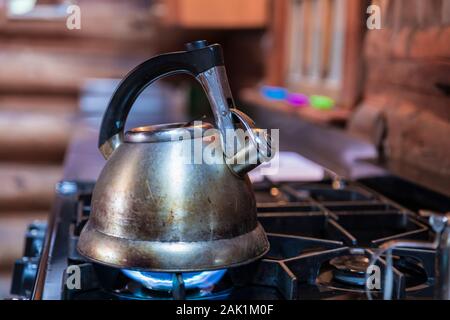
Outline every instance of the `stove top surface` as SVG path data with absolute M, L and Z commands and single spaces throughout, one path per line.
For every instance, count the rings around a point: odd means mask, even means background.
M 254 185 L 258 209 L 258 218 L 267 233 L 271 248 L 264 258 L 248 265 L 222 271 L 190 274 L 165 274 L 132 272 L 104 266 L 91 262 L 80 256 L 76 250 L 78 237 L 90 214 L 90 204 L 93 184 L 67 181 L 60 183 L 59 188 L 56 216 L 48 231 L 52 235 L 48 247 L 34 252 L 26 252 L 25 257 L 16 264 L 15 280 L 13 284 L 13 293 L 24 296 L 32 296 L 31 288 L 35 287 L 33 298 L 56 299 L 247 299 L 366 299 L 365 285 L 366 279 L 365 271 L 372 253 L 382 242 L 397 239 L 431 240 L 429 226 L 412 212 L 364 186 L 357 183 L 345 181 L 297 182 L 275 183 L 265 180 Z M 394 298 L 401 299 L 422 298 L 431 299 L 433 295 L 434 267 L 435 252 L 430 249 L 394 249 Z M 24 281 L 27 267 L 33 260 L 36 266 L 42 254 L 38 276 Z M 75 271 L 80 273 L 80 283 L 69 284 Z M 370 293 L 373 298 L 381 298 L 381 293 L 376 290 Z M 381 258 L 377 264 L 383 272 L 385 263 Z

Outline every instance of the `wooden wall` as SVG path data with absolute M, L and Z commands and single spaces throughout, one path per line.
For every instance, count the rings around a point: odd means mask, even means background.
M 47 21 L 12 19 L 7 18 L 4 1 L 0 1 L 0 222 L 0 272 L 11 269 L 14 260 L 21 255 L 26 225 L 35 219 L 46 219 L 53 199 L 55 183 L 61 178 L 63 156 L 73 129 L 73 120 L 77 110 L 80 90 L 87 78 L 120 78 L 136 65 L 151 56 L 155 51 L 153 16 L 151 1 L 145 0 L 122 1 L 116 0 L 77 0 L 81 10 L 81 30 L 67 30 L 65 18 Z
M 426 171 L 441 181 L 450 181 L 450 15 L 450 0 L 378 0 L 373 3 L 381 6 L 382 30 L 367 30 L 364 49 L 365 67 L 365 82 L 364 99 L 355 113 L 349 127 L 351 132 L 369 139 L 377 143 L 387 159 L 394 160 L 399 163 Z

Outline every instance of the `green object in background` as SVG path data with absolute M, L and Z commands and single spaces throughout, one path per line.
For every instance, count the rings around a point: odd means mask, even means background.
M 313 108 L 321 110 L 329 110 L 333 108 L 335 104 L 335 101 L 327 96 L 313 95 L 310 97 L 310 104 Z

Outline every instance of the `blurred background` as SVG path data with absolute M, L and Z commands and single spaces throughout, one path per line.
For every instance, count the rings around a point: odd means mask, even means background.
M 0 0 L 0 298 L 7 295 L 14 260 L 21 256 L 26 226 L 33 220 L 46 219 L 51 209 L 55 184 L 62 176 L 65 151 L 77 127 L 76 120 L 81 109 L 88 109 L 94 104 L 103 110 L 118 80 L 134 67 L 155 54 L 183 49 L 184 42 L 201 39 L 222 44 L 231 87 L 239 106 L 263 118 L 273 112 L 284 114 L 295 120 L 333 127 L 374 143 L 382 157 L 396 160 L 397 166 L 423 169 L 432 180 L 448 181 L 450 174 L 449 140 L 450 134 L 450 0 L 130 0 L 126 1 L 112 0 Z M 167 80 L 159 90 L 181 106 L 175 110 L 185 119 L 207 112 L 207 104 L 197 84 L 183 76 Z M 80 6 L 81 28 L 67 29 L 68 8 L 72 5 Z M 374 14 L 380 14 L 381 28 L 369 29 L 366 21 Z M 371 4 L 377 5 L 379 11 L 367 11 Z M 273 126 L 283 129 L 287 124 L 280 122 Z M 440 192 L 448 191 L 443 182 Z

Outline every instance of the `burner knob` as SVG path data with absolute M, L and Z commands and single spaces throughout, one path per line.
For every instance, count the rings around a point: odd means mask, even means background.
M 27 298 L 28 300 L 31 296 L 32 292 L 37 273 L 39 258 L 35 257 L 31 258 L 27 257 L 23 257 L 15 262 L 10 292 L 11 294 Z
M 28 226 L 25 239 L 25 244 L 24 257 L 40 257 L 45 237 L 46 228 L 47 226 L 46 222 L 40 221 L 36 221 Z
M 13 271 L 13 277 L 11 285 L 10 293 L 28 299 L 31 297 L 32 292 L 37 274 L 38 266 L 42 250 L 47 227 L 47 223 L 42 221 L 36 221 L 28 226 L 25 239 L 25 245 L 24 256 L 20 259 L 16 260 Z

